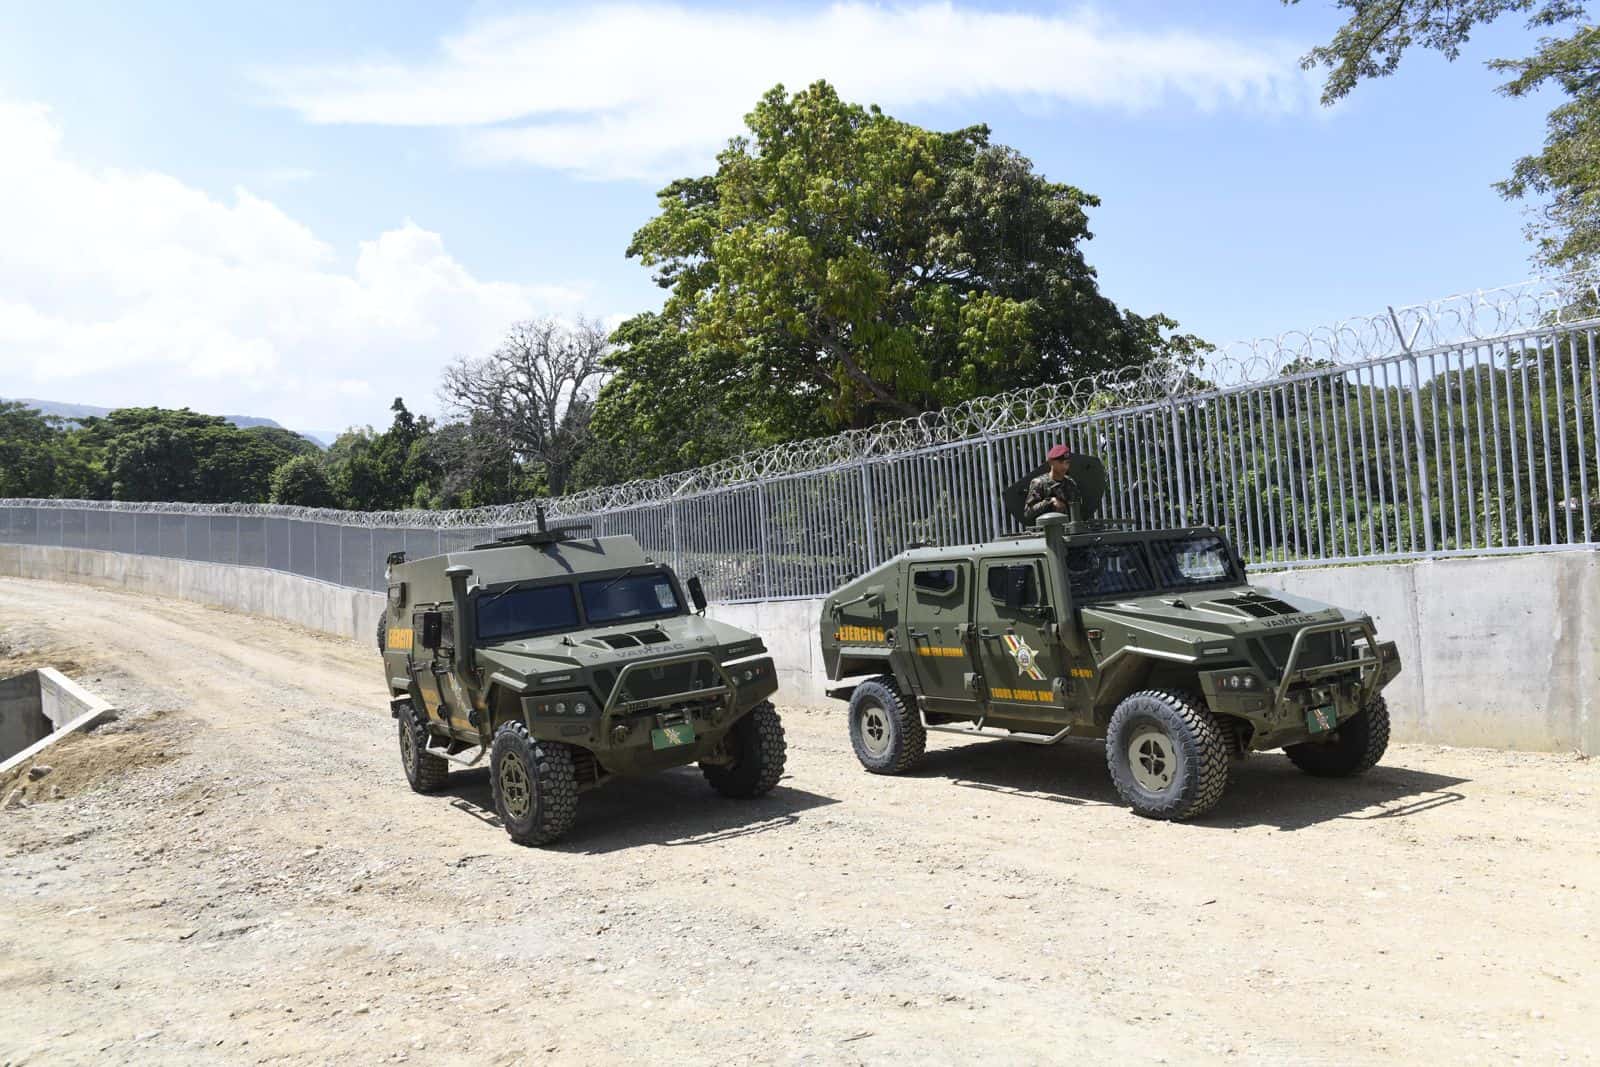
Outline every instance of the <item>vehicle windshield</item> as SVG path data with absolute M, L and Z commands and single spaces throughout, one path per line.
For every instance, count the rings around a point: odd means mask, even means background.
M 590 625 L 600 625 L 612 622 L 663 617 L 680 614 L 682 606 L 669 575 L 661 571 L 580 582 L 579 586 L 585 615 Z
M 1146 546 L 1157 586 L 1161 588 L 1178 588 L 1237 583 L 1240 579 L 1227 543 L 1215 533 L 1150 540 Z
M 1076 598 L 1119 595 L 1149 591 L 1152 587 L 1139 543 L 1123 542 L 1068 547 L 1065 561 L 1072 594 Z
M 1112 542 L 1068 546 L 1065 555 L 1065 565 L 1073 597 L 1079 599 L 1152 593 L 1234 583 L 1242 582 L 1226 542 L 1216 534 L 1199 534 L 1138 541 Z
M 554 585 L 517 588 L 479 600 L 477 607 L 477 639 L 485 641 L 499 640 L 514 636 L 535 635 L 576 628 L 579 623 L 576 604 L 571 585 L 565 582 Z

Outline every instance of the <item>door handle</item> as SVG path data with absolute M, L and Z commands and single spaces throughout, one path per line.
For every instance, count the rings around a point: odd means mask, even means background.
M 979 629 L 978 636 L 987 640 L 999 639 L 1002 636 L 986 628 Z
M 907 632 L 909 637 L 914 640 L 926 639 L 928 636 L 927 632 L 915 630 L 908 630 Z

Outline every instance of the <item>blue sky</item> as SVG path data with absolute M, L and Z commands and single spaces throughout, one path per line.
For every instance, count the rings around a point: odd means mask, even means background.
M 1108 295 L 1139 312 L 1163 311 L 1214 342 L 1271 334 L 1528 276 L 1521 207 L 1501 201 L 1490 185 L 1542 140 L 1547 100 L 1502 100 L 1483 60 L 1528 52 L 1532 37 L 1513 19 L 1480 34 L 1454 65 L 1425 52 L 1332 110 L 1317 104 L 1318 77 L 1299 72 L 1295 59 L 1339 24 L 1330 2 L 1130 3 L 1096 6 L 1013 3 L 535 6 L 510 4 L 372 3 L 251 5 L 0 3 L 0 319 L 0 393 L 97 404 L 151 403 L 266 416 L 303 430 L 385 422 L 393 395 L 432 411 L 439 367 L 453 356 L 484 351 L 514 317 L 546 313 L 614 318 L 659 305 L 661 294 L 623 250 L 667 177 L 701 171 L 764 86 L 828 77 L 848 96 L 935 129 L 985 122 L 1050 176 L 1101 196 L 1087 253 Z

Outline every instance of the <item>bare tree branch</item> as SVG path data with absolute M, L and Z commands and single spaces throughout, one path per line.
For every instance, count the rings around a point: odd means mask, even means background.
M 603 376 L 608 337 L 598 322 L 581 317 L 572 323 L 545 317 L 514 323 L 501 345 L 486 357 L 463 357 L 445 368 L 439 398 L 454 417 L 477 421 L 501 435 L 521 460 L 543 467 L 552 494 L 562 493 L 573 463 L 588 437 L 588 413 Z

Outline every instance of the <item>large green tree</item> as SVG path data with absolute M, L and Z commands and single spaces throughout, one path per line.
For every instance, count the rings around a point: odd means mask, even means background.
M 91 459 L 59 418 L 43 415 L 37 410 L 15 402 L 0 402 L 0 498 L 29 498 L 76 497 L 92 495 L 95 482 Z
M 600 390 L 590 424 L 591 440 L 574 470 L 573 483 L 578 488 L 655 476 L 710 463 L 762 442 L 738 399 L 741 383 L 736 359 L 724 349 L 691 347 L 686 334 L 672 322 L 655 313 L 644 313 L 624 321 L 611 336 L 612 350 L 605 361 L 612 376 Z
M 428 445 L 435 430 L 431 419 L 411 413 L 400 397 L 390 405 L 394 416 L 388 429 L 380 433 L 370 427 L 349 430 L 339 436 L 327 455 L 328 474 L 342 506 L 354 510 L 395 510 L 428 505 L 439 472 Z
M 790 438 L 915 414 L 970 397 L 1188 353 L 1200 342 L 1174 334 L 1171 319 L 1127 314 L 1101 293 L 1081 247 L 1090 237 L 1087 213 L 1099 200 L 1074 186 L 1048 181 L 1014 150 L 991 142 L 986 126 L 937 133 L 842 100 L 828 83 L 820 82 L 792 95 L 779 86 L 767 93 L 747 117 L 748 135 L 732 139 L 712 176 L 675 181 L 660 192 L 660 213 L 637 232 L 629 248 L 670 292 L 662 316 L 686 335 L 681 379 L 739 411 L 751 439 Z M 662 353 L 653 347 L 636 358 L 656 366 Z M 628 387 L 611 386 L 612 399 L 627 399 Z
M 270 483 L 270 503 L 322 508 L 337 508 L 340 504 L 321 456 L 302 454 L 289 459 L 273 472 Z
M 100 418 L 85 419 L 78 439 L 97 455 L 101 478 L 97 494 L 120 500 L 218 502 L 261 502 L 268 499 L 272 471 L 294 455 L 303 453 L 305 441 L 269 428 L 242 430 L 220 417 L 196 413 L 187 409 L 122 408 Z
M 1327 44 L 1313 49 L 1303 60 L 1307 68 L 1322 66 L 1328 70 L 1322 100 L 1329 105 L 1350 93 L 1361 80 L 1393 74 L 1407 50 L 1419 46 L 1455 59 L 1476 28 L 1507 15 L 1525 15 L 1529 27 L 1542 32 L 1532 56 L 1490 61 L 1489 68 L 1511 76 L 1498 90 L 1510 97 L 1524 97 L 1549 84 L 1560 90 L 1565 100 L 1549 113 L 1544 148 L 1519 159 L 1497 189 L 1509 199 L 1537 198 L 1529 228 L 1538 264 L 1554 270 L 1585 269 L 1600 265 L 1600 27 L 1591 22 L 1587 4 L 1573 0 L 1334 0 L 1349 16 Z

